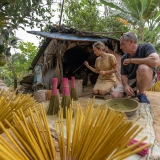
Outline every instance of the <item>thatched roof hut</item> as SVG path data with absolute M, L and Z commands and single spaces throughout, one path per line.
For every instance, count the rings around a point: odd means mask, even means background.
M 40 36 L 45 37 L 44 43 L 43 43 L 34 59 L 31 64 L 31 68 L 35 73 L 35 69 L 37 66 L 41 67 L 41 80 L 36 80 L 30 76 L 26 77 L 20 82 L 21 84 L 26 83 L 31 84 L 36 87 L 39 83 L 43 84 L 46 89 L 50 89 L 51 85 L 51 80 L 53 76 L 59 78 L 59 84 L 60 84 L 62 77 L 69 77 L 74 76 L 78 79 L 83 79 L 83 85 L 86 85 L 88 80 L 88 75 L 90 75 L 90 79 L 93 84 L 96 83 L 97 75 L 88 70 L 83 64 L 86 59 L 90 65 L 94 66 L 95 60 L 96 58 L 93 52 L 92 47 L 93 43 L 97 41 L 101 41 L 105 43 L 105 45 L 117 55 L 121 55 L 124 53 L 119 49 L 120 44 L 119 40 L 111 38 L 102 35 L 89 32 L 83 32 L 75 30 L 71 28 L 64 28 L 59 31 L 55 28 L 52 27 L 50 32 L 28 31 L 29 33 Z

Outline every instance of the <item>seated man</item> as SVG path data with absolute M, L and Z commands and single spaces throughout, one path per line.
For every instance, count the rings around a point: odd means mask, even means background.
M 127 32 L 122 35 L 120 39 L 120 47 L 123 51 L 125 54 L 122 56 L 121 61 L 121 76 L 122 84 L 116 87 L 112 94 L 111 93 L 112 98 L 120 98 L 126 96 L 124 95 L 137 96 L 139 99 L 140 103 L 150 103 L 145 94 L 145 91 L 153 86 L 157 79 L 157 75 L 155 69 L 160 63 L 160 59 L 155 48 L 150 44 L 137 44 L 138 41 L 137 36 L 134 32 Z M 138 95 L 134 95 L 137 94 L 136 90 L 139 90 Z M 132 89 L 135 88 L 135 90 Z

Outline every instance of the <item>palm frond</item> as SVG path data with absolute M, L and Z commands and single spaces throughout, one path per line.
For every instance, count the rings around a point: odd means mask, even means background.
M 147 0 L 146 8 L 143 13 L 144 13 L 143 16 L 145 19 L 146 19 L 151 16 L 151 13 L 152 15 L 154 11 L 155 12 L 157 8 L 158 0 Z
M 114 1 L 110 0 L 105 1 L 107 0 L 100 0 L 101 3 L 105 5 L 115 9 L 126 13 L 130 13 L 128 9 L 123 5 L 121 4 L 123 3 L 114 3 Z

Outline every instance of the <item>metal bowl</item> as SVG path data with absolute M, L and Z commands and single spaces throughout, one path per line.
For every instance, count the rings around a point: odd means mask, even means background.
M 113 110 L 124 112 L 127 116 L 131 116 L 138 110 L 140 106 L 139 102 L 136 101 L 136 100 L 124 98 L 114 98 L 116 99 L 111 99 L 107 101 L 107 106 L 110 108 L 115 109 Z

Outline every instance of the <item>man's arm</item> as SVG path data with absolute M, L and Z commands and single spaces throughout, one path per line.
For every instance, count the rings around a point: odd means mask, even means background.
M 129 86 L 128 82 L 129 82 L 127 75 L 121 75 L 122 84 L 124 85 L 124 90 L 127 95 L 135 96 L 134 93 L 133 89 Z
M 125 89 L 126 86 L 129 86 L 128 81 L 129 81 L 127 75 L 121 75 L 122 85 L 123 83 Z
M 160 63 L 160 59 L 158 54 L 157 53 L 153 53 L 148 56 L 149 57 L 143 58 L 133 58 L 125 59 L 123 63 L 124 65 L 128 65 L 130 63 L 139 64 L 137 65 L 144 64 L 145 64 L 151 67 L 157 67 Z

